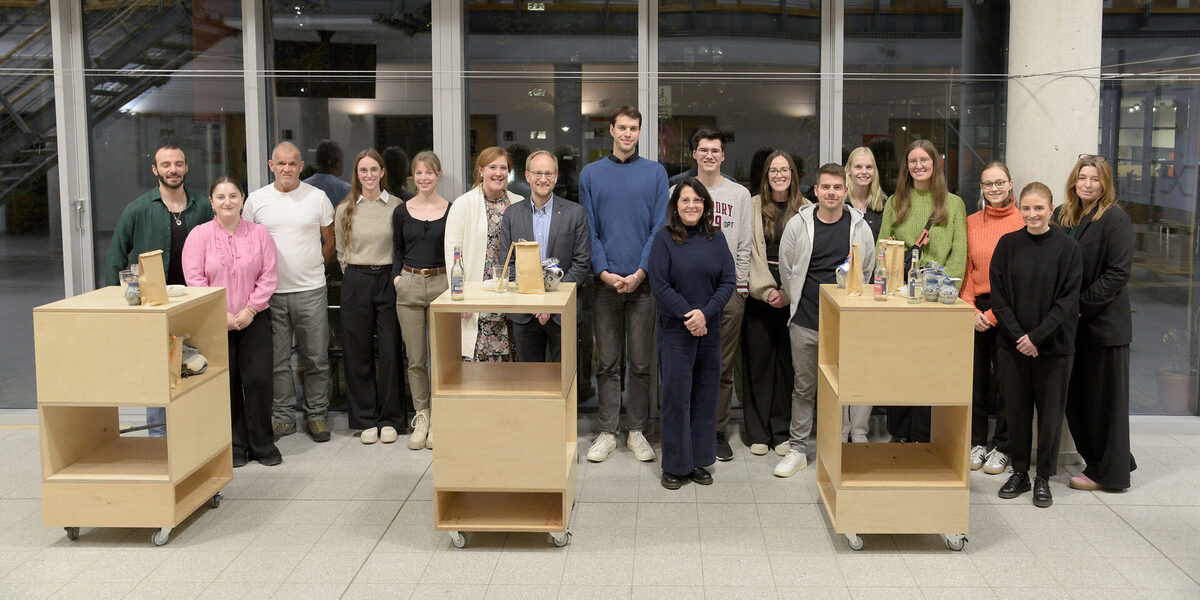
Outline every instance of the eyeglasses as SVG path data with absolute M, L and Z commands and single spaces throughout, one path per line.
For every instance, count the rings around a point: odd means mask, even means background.
M 368 174 L 377 175 L 381 172 L 381 167 L 363 167 L 358 169 L 358 173 L 364 175 Z
M 914 166 L 920 164 L 928 164 L 932 162 L 931 158 L 925 157 L 917 159 L 911 159 L 907 160 L 907 165 Z
M 791 173 L 791 169 L 786 167 L 784 168 L 773 168 L 768 170 L 769 176 L 774 177 L 778 176 L 787 175 Z
M 698 148 L 694 151 L 698 154 L 705 156 L 710 155 L 715 156 L 723 154 L 723 149 L 717 148 Z
M 1002 189 L 1006 184 L 1010 183 L 1006 180 L 996 180 L 998 181 L 982 182 L 980 184 L 981 189 L 993 189 L 991 188 Z
M 1084 153 L 1078 155 L 1077 160 L 1094 160 L 1100 162 L 1107 162 L 1104 156 L 1098 155 L 1088 154 Z
M 532 171 L 528 172 L 536 179 L 551 179 L 557 176 L 557 172 Z

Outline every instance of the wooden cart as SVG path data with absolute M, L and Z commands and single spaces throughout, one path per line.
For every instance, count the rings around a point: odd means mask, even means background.
M 497 293 L 483 290 L 483 283 L 466 282 L 464 301 L 452 301 L 448 290 L 430 304 L 432 431 L 437 432 L 433 461 L 436 529 L 450 532 L 451 541 L 460 548 L 466 544 L 465 531 L 546 532 L 560 548 L 570 541 L 569 521 L 574 500 L 577 473 L 576 386 L 576 285 L 562 282 L 557 291 L 543 294 Z M 463 312 L 512 313 L 551 313 L 561 315 L 561 363 L 475 363 L 462 361 L 461 318 Z
M 185 296 L 170 299 L 167 305 L 151 307 L 128 306 L 119 287 L 112 286 L 35 308 L 33 312 L 42 471 L 42 507 L 45 526 L 63 526 L 71 540 L 78 537 L 79 527 L 159 527 L 151 539 L 157 545 L 168 543 L 170 531 L 202 504 L 219 505 L 221 489 L 232 479 L 232 465 L 225 293 L 223 288 L 187 288 Z M 210 361 L 205 373 L 183 379 L 178 388 L 170 388 L 168 334 L 183 335 Z M 118 407 L 165 407 L 168 436 L 155 438 L 120 435 Z
M 820 298 L 819 354 L 817 435 L 818 441 L 817 484 L 835 532 L 844 534 L 852 550 L 864 547 L 859 533 L 940 533 L 951 550 L 962 550 L 968 525 L 970 421 L 973 359 L 973 307 L 960 300 L 953 305 L 934 303 L 908 304 L 907 298 L 893 297 L 881 302 L 868 295 L 850 297 L 835 285 L 821 285 Z M 842 410 L 847 405 L 931 406 L 931 443 L 847 443 L 842 437 Z

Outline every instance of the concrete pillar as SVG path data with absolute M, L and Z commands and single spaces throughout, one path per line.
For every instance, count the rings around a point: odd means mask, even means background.
M 1031 181 L 1041 181 L 1052 189 L 1057 205 L 1064 197 L 1066 180 L 1079 154 L 1097 152 L 1099 137 L 1100 82 L 1103 0 L 1074 0 L 1070 2 L 1045 2 L 1041 0 L 1011 0 L 1010 7 L 1006 160 L 1015 180 L 1016 191 Z M 1065 423 L 1059 460 L 1060 465 L 1077 464 L 1080 459 Z

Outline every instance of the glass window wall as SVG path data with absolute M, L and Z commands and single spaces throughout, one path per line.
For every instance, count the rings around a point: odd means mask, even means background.
M 820 0 L 764 0 L 720 3 L 662 0 L 658 7 L 659 94 L 659 157 L 671 176 L 694 168 L 690 136 L 698 126 L 716 126 L 730 136 L 722 171 L 756 192 L 762 161 L 772 148 L 790 152 L 806 175 L 800 179 L 801 188 L 811 188 L 817 168 L 819 134 Z
M 0 408 L 34 408 L 36 398 L 31 310 L 35 307 L 64 297 L 61 214 L 59 206 L 55 113 L 49 4 L 11 3 L 0 8 L 0 192 L 0 304 L 6 308 L 0 316 L 0 330 L 4 331 L 5 344 L 0 345 Z
M 1200 144 L 1200 42 L 1193 33 L 1200 29 L 1200 2 L 1113 2 L 1106 5 L 1103 21 L 1100 151 L 1114 165 L 1118 200 L 1134 222 L 1135 238 L 1134 270 L 1130 284 L 1135 333 L 1131 349 L 1131 412 L 1137 414 L 1197 414 L 1197 368 L 1200 363 L 1200 302 L 1196 272 Z

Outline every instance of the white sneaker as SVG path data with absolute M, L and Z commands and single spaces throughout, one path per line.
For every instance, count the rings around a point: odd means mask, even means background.
M 592 462 L 601 462 L 607 459 L 616 447 L 616 438 L 615 434 L 608 432 L 601 432 L 596 438 L 590 447 L 587 454 L 587 459 Z
M 432 425 L 430 421 L 429 429 L 425 441 L 425 448 L 433 450 L 432 433 Z
M 774 450 L 777 455 L 782 457 L 786 456 L 790 450 L 790 446 L 789 442 L 785 441 L 775 446 Z
M 760 456 L 766 455 L 769 450 L 768 444 L 756 443 L 750 446 L 750 451 L 753 455 Z
M 971 448 L 970 455 L 970 466 L 971 470 L 979 470 L 983 465 L 985 460 L 989 456 L 985 447 L 981 445 L 976 445 Z
M 627 442 L 628 449 L 631 450 L 639 461 L 647 462 L 654 461 L 656 457 L 655 453 L 643 434 L 639 429 L 628 433 Z
M 414 428 L 407 445 L 410 450 L 418 450 L 425 448 L 427 439 L 429 432 L 429 409 L 418 410 L 409 424 Z
M 365 445 L 373 444 L 379 441 L 379 432 L 378 428 L 372 427 L 373 428 L 364 429 L 361 434 L 360 439 L 361 443 Z
M 983 472 L 994 475 L 1004 473 L 1008 466 L 1009 459 L 1006 454 L 994 448 L 987 456 L 986 461 L 983 466 Z
M 773 472 L 775 476 L 783 478 L 790 477 L 798 471 L 807 467 L 807 458 L 805 453 L 794 449 L 789 449 L 784 458 L 780 460 Z
M 398 441 L 398 432 L 393 426 L 385 426 L 380 429 L 379 435 L 381 443 L 390 444 Z
M 868 436 L 864 433 L 853 432 L 851 435 L 851 443 L 869 443 Z

